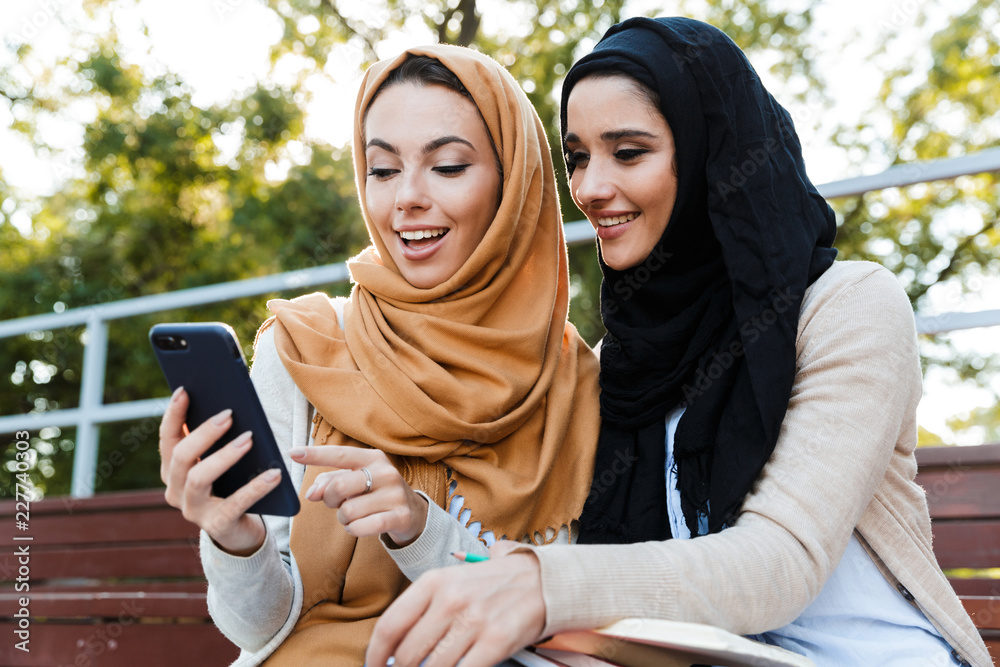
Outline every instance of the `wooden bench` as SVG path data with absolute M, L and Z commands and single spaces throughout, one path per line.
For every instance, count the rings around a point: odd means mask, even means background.
M 17 501 L 0 501 L 0 656 L 0 664 L 7 666 L 36 665 L 71 665 L 75 667 L 229 665 L 239 652 L 213 625 L 206 608 L 206 585 L 198 556 L 196 528 L 165 503 L 162 490 L 103 494 L 89 499 L 54 498 L 31 503 L 26 529 L 20 529 Z M 19 614 L 27 614 L 28 652 L 17 650 Z M 27 611 L 22 611 L 21 598 L 28 598 Z
M 0 501 L 0 630 L 4 637 L 0 661 L 3 665 L 150 666 L 197 665 L 207 667 L 229 664 L 239 652 L 211 623 L 205 603 L 205 584 L 197 552 L 197 530 L 164 502 L 162 490 L 103 494 L 89 499 L 52 498 L 31 504 L 27 530 L 18 530 L 16 501 Z M 917 480 L 926 491 L 933 524 L 935 554 L 945 570 L 1000 568 L 1000 444 L 971 447 L 920 448 L 917 453 L 919 470 Z M 963 578 L 955 576 L 952 582 L 994 657 L 1000 656 L 1000 579 Z M 28 597 L 30 653 L 14 649 L 22 597 Z M 28 592 L 17 592 L 20 550 L 28 546 Z
M 942 568 L 949 571 L 965 568 L 977 569 L 1000 568 L 1000 443 L 970 447 L 945 447 L 921 448 L 917 450 L 918 472 L 916 480 L 925 490 L 932 519 L 933 543 L 934 552 Z M 1000 656 L 1000 579 L 994 578 L 952 576 L 950 580 L 974 621 L 995 660 Z

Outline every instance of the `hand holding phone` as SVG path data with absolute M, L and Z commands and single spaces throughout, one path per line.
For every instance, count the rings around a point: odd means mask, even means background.
M 266 533 L 261 516 L 247 512 L 249 508 L 273 490 L 281 481 L 280 471 L 269 470 L 262 473 L 227 498 L 221 498 L 213 493 L 213 483 L 252 447 L 252 437 L 240 436 L 226 444 L 217 442 L 231 427 L 231 416 L 222 414 L 220 420 L 209 419 L 188 433 L 184 426 L 190 398 L 184 388 L 178 387 L 163 417 L 160 430 L 161 478 L 167 486 L 165 496 L 168 503 L 180 510 L 186 519 L 199 526 L 224 550 L 238 556 L 251 556 L 263 543 Z M 215 452 L 206 456 L 207 451 L 214 446 Z
M 234 537 L 236 542 L 247 542 L 245 538 L 263 533 L 263 523 L 243 516 L 256 513 L 290 516 L 299 511 L 299 501 L 249 376 L 241 348 L 232 329 L 221 323 L 158 324 L 150 330 L 150 339 L 163 372 L 175 394 L 165 414 L 161 428 L 161 475 L 167 486 L 167 500 L 205 530 L 223 547 L 232 550 L 224 542 Z M 185 422 L 191 432 L 185 433 Z

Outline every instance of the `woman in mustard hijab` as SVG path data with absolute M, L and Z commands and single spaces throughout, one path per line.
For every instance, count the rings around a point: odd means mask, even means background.
M 450 551 L 485 552 L 494 539 L 567 543 L 590 486 L 598 422 L 597 360 L 568 321 L 568 269 L 551 159 L 537 115 L 512 77 L 493 60 L 465 48 L 420 47 L 370 67 L 362 83 L 355 114 L 354 158 L 359 195 L 372 245 L 348 263 L 354 284 L 348 300 L 317 294 L 268 304 L 274 313 L 257 334 L 252 377 L 301 498 L 306 501 L 295 519 L 248 515 L 245 510 L 279 482 L 263 475 L 226 500 L 211 495 L 211 482 L 248 450 L 249 436 L 241 437 L 211 455 L 199 458 L 231 425 L 226 413 L 184 435 L 187 395 L 179 389 L 164 415 L 160 441 L 167 500 L 202 528 L 202 560 L 209 583 L 208 604 L 218 628 L 242 649 L 238 665 L 362 664 L 374 622 L 415 576 L 429 567 L 448 563 Z

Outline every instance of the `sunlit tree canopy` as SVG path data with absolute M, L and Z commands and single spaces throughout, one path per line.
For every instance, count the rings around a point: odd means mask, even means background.
M 268 44 L 268 70 L 241 90 L 220 96 L 200 91 L 156 60 L 151 27 L 135 20 L 139 0 L 89 0 L 60 24 L 72 38 L 58 53 L 37 47 L 31 33 L 46 29 L 31 12 L 6 39 L 0 67 L 0 108 L 14 136 L 51 165 L 52 185 L 35 191 L 10 185 L 10 163 L 0 173 L 0 319 L 14 318 L 342 261 L 366 246 L 367 238 L 356 197 L 349 145 L 322 137 L 324 95 L 350 96 L 345 82 L 354 82 L 367 65 L 400 49 L 407 36 L 474 47 L 496 58 L 520 81 L 543 121 L 555 154 L 565 221 L 581 219 L 568 194 L 558 147 L 558 90 L 567 69 L 615 22 L 635 14 L 684 14 L 712 22 L 744 48 L 783 103 L 825 114 L 837 102 L 825 94 L 813 0 L 695 0 L 652 6 L 620 0 L 515 0 L 381 1 L 286 0 L 244 4 L 241 0 L 210 0 L 186 20 L 223 26 L 249 7 L 267 14 L 270 33 L 241 37 Z M 930 0 L 893 17 L 877 42 L 838 46 L 865 49 L 885 80 L 860 122 L 834 124 L 825 139 L 859 174 L 894 164 L 973 153 L 1000 143 L 1000 14 L 994 0 L 953 3 Z M 941 307 L 988 288 L 1000 273 L 1000 233 L 996 220 L 1000 197 L 996 174 L 981 174 L 836 200 L 841 258 L 876 260 L 895 272 L 917 310 Z M 75 407 L 80 390 L 83 326 L 0 340 L 0 416 Z M 250 356 L 254 332 L 268 314 L 264 297 L 111 322 L 105 403 L 163 396 L 167 390 L 145 338 L 150 325 L 158 321 L 221 320 L 233 325 Z M 946 335 L 923 341 L 925 369 L 992 391 L 991 405 L 955 417 L 946 432 L 922 431 L 923 442 L 953 441 L 967 432 L 982 440 L 1000 437 L 996 396 L 998 360 L 958 346 Z M 156 419 L 103 426 L 96 491 L 159 486 Z M 46 494 L 68 493 L 75 434 L 72 429 L 47 428 L 33 434 L 32 481 Z M 597 304 L 600 275 L 591 243 L 571 250 L 573 281 L 572 319 L 592 344 L 603 335 Z M 900 57 L 900 26 L 933 24 L 925 60 Z M 13 472 L 14 447 L 4 444 L 2 481 Z M 13 483 L 2 482 L 0 495 L 12 493 Z M 328 291 L 345 294 L 348 285 L 333 285 Z

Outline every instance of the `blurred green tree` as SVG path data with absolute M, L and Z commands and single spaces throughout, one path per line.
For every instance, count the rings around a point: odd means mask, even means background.
M 41 65 L 27 45 L 7 45 L 16 54 L 12 65 L 0 67 L 0 99 L 14 120 L 12 126 L 64 173 L 58 191 L 38 198 L 11 191 L 0 177 L 0 314 L 5 319 L 341 261 L 363 248 L 367 239 L 357 206 L 349 149 L 325 144 L 306 133 L 304 110 L 311 97 L 310 77 L 331 77 L 331 65 L 364 67 L 378 58 L 384 41 L 398 31 L 422 26 L 435 40 L 471 46 L 495 57 L 522 83 L 547 129 L 559 176 L 564 219 L 581 218 L 569 198 L 559 152 L 557 107 L 560 81 L 575 58 L 588 50 L 608 27 L 625 16 L 625 0 L 519 0 L 500 4 L 477 0 L 338 2 L 334 0 L 268 0 L 267 6 L 284 30 L 270 51 L 271 73 L 223 104 L 198 105 L 190 86 L 170 72 L 146 71 L 125 59 L 114 16 L 137 0 L 88 0 L 86 7 L 103 32 L 88 35 L 55 65 Z M 901 161 L 996 144 L 998 133 L 972 130 L 996 107 L 996 35 L 974 22 L 970 11 L 934 40 L 935 65 L 922 88 L 903 93 L 910 80 L 904 71 L 890 73 L 882 101 L 899 115 L 896 133 L 886 146 L 861 142 L 860 128 L 844 129 L 836 139 L 845 147 L 861 147 L 871 155 L 896 150 Z M 917 301 L 928 270 L 964 281 L 998 240 L 978 234 L 954 246 L 935 230 L 937 214 L 960 202 L 996 216 L 996 191 L 988 177 L 975 177 L 970 185 L 944 184 L 906 209 L 877 208 L 880 194 L 837 204 L 844 221 L 840 247 L 848 256 L 875 258 L 899 272 Z M 799 83 L 789 95 L 815 106 L 825 103 L 810 41 L 813 0 L 794 6 L 769 0 L 688 0 L 677 5 L 678 12 L 713 22 L 752 56 L 766 52 L 774 76 Z M 82 327 L 8 338 L 0 343 L 0 415 L 75 407 L 80 384 Z M 232 324 L 245 345 L 267 314 L 262 297 L 111 323 L 106 403 L 163 395 L 166 389 L 144 336 L 152 322 L 169 320 L 222 320 Z M 103 426 L 96 491 L 159 486 L 155 419 Z M 74 436 L 71 430 L 48 428 L 32 436 L 38 459 L 30 474 L 40 489 L 49 495 L 68 492 Z M 572 250 L 573 298 L 570 316 L 591 343 L 603 334 L 597 306 L 600 275 L 592 245 Z M 947 144 L 929 111 L 946 103 L 969 106 L 969 134 Z M 51 145 L 42 127 L 56 118 L 77 126 L 83 134 L 79 147 L 66 152 Z M 931 252 L 918 231 L 932 229 L 941 251 Z M 9 467 L 0 467 L 0 495 L 10 492 Z M 944 251 L 960 257 L 951 269 L 937 268 Z M 969 371 L 975 360 L 934 359 Z M 293 78 L 274 75 L 288 61 L 295 61 Z M 1 446 L 0 464 L 13 460 L 13 447 Z M 224 16 L 234 3 L 221 1 L 211 6 Z M 894 244 L 887 252 L 875 242 L 882 237 Z
M 0 90 L 38 151 L 55 153 L 35 125 L 83 101 L 97 111 L 85 126 L 80 151 L 81 174 L 68 177 L 57 192 L 32 202 L 7 195 L 0 253 L 0 292 L 6 318 L 61 310 L 340 261 L 364 247 L 367 237 L 357 204 L 349 151 L 315 141 L 301 142 L 304 126 L 301 91 L 267 82 L 224 105 L 201 108 L 192 101 L 192 91 L 172 73 L 151 76 L 121 58 L 118 37 L 112 29 L 78 62 L 67 56 L 47 74 L 60 85 L 24 84 L 24 74 L 12 68 L 0 75 Z M 0 351 L 0 415 L 76 407 L 79 392 L 84 327 L 73 327 L 5 341 Z M 254 332 L 267 315 L 263 297 L 110 323 L 105 403 L 161 396 L 167 389 L 145 338 L 152 323 L 169 320 L 223 320 L 235 327 L 249 358 Z M 158 486 L 157 419 L 103 426 L 96 491 Z M 72 469 L 73 434 L 48 427 L 32 437 L 38 460 L 31 473 L 37 487 L 46 493 L 67 493 Z M 31 232 L 22 235 L 10 220 L 20 210 L 31 216 Z M 282 164 L 288 171 L 279 179 L 269 173 Z M 13 460 L 14 448 L 5 446 L 4 462 Z M 3 493 L 13 493 L 13 484 L 2 484 Z M 93 11 L 111 11 L 115 2 Z
M 895 61 L 888 55 L 899 51 L 897 30 L 889 30 L 873 50 L 872 60 L 886 69 L 884 83 L 863 125 L 839 128 L 832 140 L 854 158 L 859 170 L 871 163 L 903 164 L 973 153 L 1000 145 L 1000 33 L 993 28 L 1000 22 L 1000 8 L 994 0 L 975 0 L 956 13 L 930 39 L 928 69 L 914 71 L 912 62 Z M 842 219 L 837 244 L 844 258 L 877 261 L 896 273 L 917 311 L 931 312 L 933 292 L 941 293 L 935 310 L 961 310 L 964 297 L 978 295 L 1000 275 L 1000 226 L 996 220 L 1000 205 L 1000 174 L 988 173 L 900 188 L 892 188 L 834 202 Z M 961 351 L 947 333 L 923 339 L 921 347 L 924 369 L 946 370 L 961 384 L 969 383 L 991 390 L 993 405 L 1000 403 L 995 381 L 1000 370 L 1000 360 L 983 353 Z M 997 437 L 1000 415 L 994 408 L 976 410 L 969 418 L 951 419 L 949 441 L 960 431 L 976 428 L 989 440 Z M 916 24 L 926 23 L 928 13 L 941 8 L 914 4 Z M 942 444 L 942 434 L 926 433 L 921 444 Z M 871 131 L 873 127 L 888 127 L 892 133 L 880 135 Z

